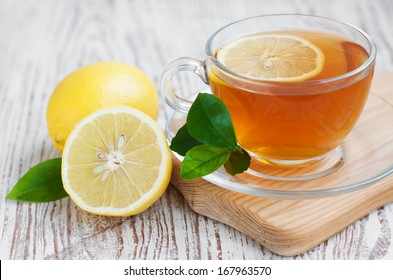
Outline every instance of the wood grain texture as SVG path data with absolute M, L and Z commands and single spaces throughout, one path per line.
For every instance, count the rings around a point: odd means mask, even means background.
M 52 146 L 47 131 L 45 117 L 46 105 L 50 95 L 58 82 L 67 74 L 78 67 L 91 62 L 103 60 L 120 60 L 142 68 L 157 86 L 162 67 L 172 59 L 182 56 L 189 56 L 202 59 L 204 44 L 208 36 L 218 28 L 234 20 L 261 14 L 276 13 L 309 13 L 332 17 L 346 21 L 365 30 L 374 38 L 378 46 L 377 70 L 393 70 L 393 2 L 388 0 L 309 1 L 295 0 L 248 0 L 240 1 L 212 0 L 144 0 L 53 1 L 49 0 L 26 1 L 0 0 L 0 236 L 0 259 L 282 259 L 240 232 L 226 225 L 194 213 L 177 190 L 170 186 L 164 196 L 145 212 L 137 216 L 126 218 L 110 218 L 91 215 L 81 210 L 67 198 L 53 203 L 37 204 L 18 203 L 4 200 L 6 195 L 21 176 L 32 166 L 43 160 L 61 156 Z M 295 259 L 393 259 L 392 233 L 393 223 L 393 206 L 388 204 L 358 221 L 312 250 L 295 257 Z M 178 82 L 180 90 L 190 90 L 199 84 L 194 76 L 184 76 Z M 163 128 L 171 110 L 165 106 L 164 99 L 160 95 L 161 109 L 159 123 Z

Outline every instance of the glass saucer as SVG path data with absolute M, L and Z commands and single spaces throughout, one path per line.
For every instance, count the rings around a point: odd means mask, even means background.
M 337 195 L 355 191 L 370 186 L 375 183 L 393 173 L 393 106 L 380 97 L 371 93 L 360 118 L 357 124 L 341 145 L 344 155 L 344 161 L 338 170 L 324 177 L 310 180 L 288 181 L 275 180 L 274 178 L 263 178 L 254 175 L 248 171 L 232 177 L 222 168 L 202 178 L 216 185 L 229 190 L 247 194 L 269 198 L 286 199 L 309 199 Z M 185 123 L 186 115 L 175 111 L 167 123 L 166 134 L 167 138 L 170 142 L 179 128 Z M 174 153 L 180 161 L 184 158 Z M 289 169 L 282 172 L 291 172 Z

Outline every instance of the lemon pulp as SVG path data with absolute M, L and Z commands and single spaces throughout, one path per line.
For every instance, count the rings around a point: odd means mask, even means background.
M 169 183 L 172 165 L 169 148 L 165 137 L 161 129 L 155 121 L 145 114 L 133 108 L 122 107 L 101 109 L 90 115 L 75 126 L 66 143 L 63 155 L 62 168 L 62 176 L 64 188 L 77 205 L 90 212 L 103 215 L 124 216 L 136 214 L 143 211 L 153 204 L 163 193 Z
M 290 82 L 297 82 L 309 79 L 317 75 L 322 71 L 324 63 L 324 54 L 320 49 L 309 41 L 298 36 L 279 34 L 255 34 L 244 36 L 224 44 L 217 52 L 216 56 L 218 61 L 234 71 L 249 77 L 273 81 Z

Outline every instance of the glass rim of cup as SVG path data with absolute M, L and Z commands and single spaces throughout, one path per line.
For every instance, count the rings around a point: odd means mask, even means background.
M 295 84 L 310 85 L 316 85 L 335 82 L 348 79 L 363 73 L 366 75 L 370 72 L 364 70 L 370 69 L 371 70 L 376 58 L 377 51 L 377 47 L 374 41 L 367 33 L 353 25 L 340 20 L 333 19 L 328 17 L 310 14 L 292 13 L 280 13 L 278 14 L 272 14 L 260 15 L 241 19 L 230 23 L 216 30 L 208 39 L 205 46 L 205 51 L 207 56 L 219 69 L 224 71 L 228 75 L 236 78 L 255 83 L 259 83 L 268 84 L 274 86 L 281 86 L 284 84 L 297 85 Z M 212 49 L 212 42 L 220 32 L 236 24 L 246 21 L 259 18 L 278 17 L 281 16 L 292 16 L 308 18 L 315 18 L 333 22 L 333 23 L 337 23 L 355 31 L 366 39 L 370 46 L 369 58 L 360 66 L 346 73 L 336 76 L 322 79 L 294 82 L 284 82 L 268 80 L 269 79 L 257 78 L 251 77 L 234 71 L 217 60 Z

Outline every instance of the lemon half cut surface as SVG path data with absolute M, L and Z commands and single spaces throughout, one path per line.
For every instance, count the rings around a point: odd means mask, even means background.
M 128 216 L 142 212 L 152 205 L 164 192 L 169 182 L 172 168 L 171 156 L 167 141 L 163 132 L 157 123 L 145 113 L 129 107 L 116 107 L 100 109 L 79 122 L 72 131 L 65 145 L 62 163 L 62 176 L 64 188 L 74 202 L 84 210 L 97 214 L 111 216 Z
M 217 53 L 217 60 L 221 63 L 234 71 L 249 77 L 272 81 L 287 82 L 300 82 L 311 78 L 317 75 L 322 71 L 324 64 L 324 54 L 319 48 L 309 41 L 298 36 L 281 34 L 254 34 L 252 35 L 244 36 L 229 42 L 221 47 Z

